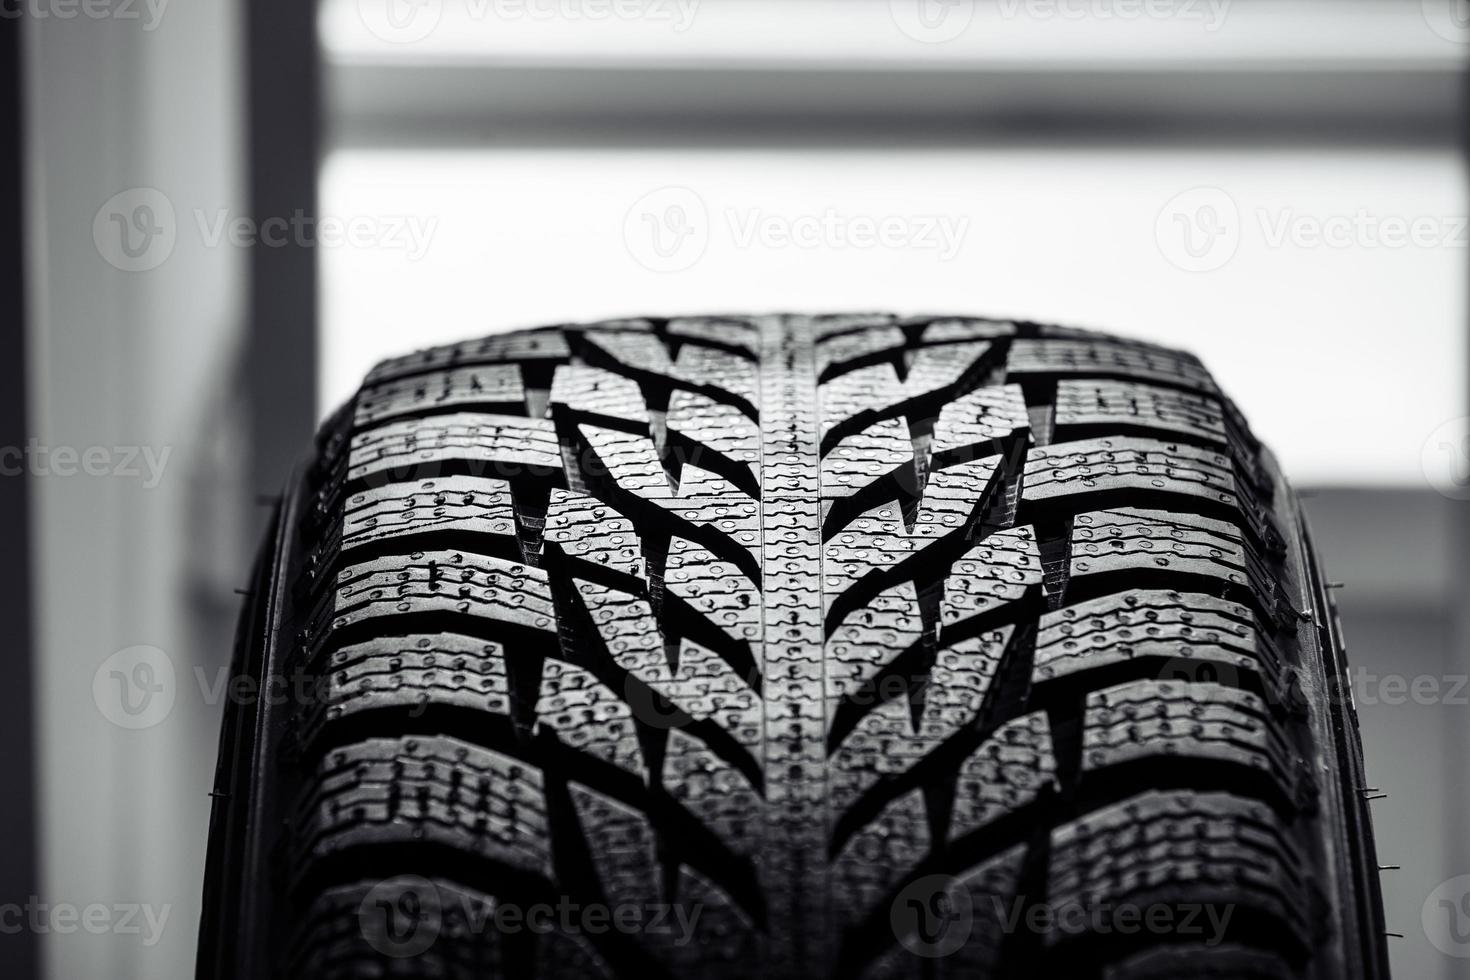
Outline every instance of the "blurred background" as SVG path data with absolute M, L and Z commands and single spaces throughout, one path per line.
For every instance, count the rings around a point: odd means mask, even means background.
M 1198 352 L 1302 489 L 1344 618 L 1375 803 L 1380 862 L 1395 975 L 1430 979 L 1466 976 L 1470 923 L 1437 921 L 1432 891 L 1470 868 L 1470 708 L 1465 499 L 1470 498 L 1464 70 L 1470 53 L 1470 6 L 1459 0 L 287 0 L 7 0 L 0 4 L 0 155 L 4 161 L 0 478 L 0 611 L 14 638 L 0 699 L 0 947 L 10 976 L 149 978 L 192 975 L 213 766 L 235 617 L 266 507 L 316 426 L 379 357 L 513 327 L 645 313 L 880 310 L 1008 316 L 1119 331 Z M 111 665 L 147 663 L 158 699 L 142 714 L 117 709 Z

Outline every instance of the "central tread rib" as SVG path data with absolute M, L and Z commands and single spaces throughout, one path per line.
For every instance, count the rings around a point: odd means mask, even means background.
M 780 775 L 767 799 L 768 839 L 784 842 L 766 867 L 766 881 L 772 890 L 773 912 L 767 963 L 780 974 L 818 976 L 829 958 L 825 948 L 831 933 L 823 868 L 826 858 L 827 799 L 825 673 L 821 594 L 812 585 L 821 581 L 820 474 L 816 425 L 819 411 L 810 325 L 792 319 L 770 318 L 760 324 L 761 395 L 763 578 L 766 772 Z

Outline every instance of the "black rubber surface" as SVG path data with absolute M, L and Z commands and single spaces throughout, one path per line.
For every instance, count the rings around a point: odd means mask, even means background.
M 1352 707 L 1344 700 L 1341 643 L 1293 495 L 1242 419 L 1190 354 L 1036 323 L 872 315 L 619 321 L 501 335 L 384 362 L 320 434 L 314 457 L 282 501 L 243 623 L 236 669 L 255 678 L 291 678 L 291 697 L 232 707 L 223 738 L 200 955 L 200 976 L 664 977 L 1384 977 L 1376 874 Z

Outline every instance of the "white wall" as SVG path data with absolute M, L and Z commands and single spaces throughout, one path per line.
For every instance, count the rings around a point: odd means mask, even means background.
M 377 358 L 498 330 L 582 318 L 666 313 L 868 310 L 973 313 L 1101 328 L 1195 350 L 1300 484 L 1423 486 L 1420 452 L 1441 422 L 1464 415 L 1467 199 L 1463 161 L 1454 150 L 1142 148 L 774 150 L 670 149 L 338 150 L 322 171 L 322 213 L 379 230 L 360 245 L 323 248 L 322 412 L 348 397 Z M 864 220 L 898 220 L 892 245 L 848 235 Z M 1210 251 L 1191 261 L 1183 235 L 1202 248 L 1212 219 L 1222 230 Z M 1421 245 L 1383 233 L 1421 219 Z M 752 222 L 768 222 L 771 231 L 746 238 Z M 1346 239 L 1313 240 L 1316 226 Z M 659 257 L 654 234 L 675 253 Z
M 238 477 L 233 477 L 227 420 L 242 295 L 243 252 L 180 234 L 168 258 L 150 271 L 125 272 L 108 263 L 92 234 L 98 211 L 117 193 L 144 186 L 161 192 L 181 215 L 196 207 L 239 207 L 241 183 L 239 12 L 231 0 L 192 0 L 186 3 L 126 6 L 141 17 L 40 16 L 26 17 L 31 164 L 27 177 L 32 242 L 32 417 L 42 446 L 169 451 L 160 483 L 127 474 L 121 454 L 112 453 L 110 475 L 34 473 L 38 708 L 42 901 L 77 906 L 146 903 L 166 919 L 156 942 L 114 928 L 104 934 L 46 932 L 40 939 L 46 975 L 58 979 L 188 977 L 192 970 L 218 710 L 183 686 L 168 717 L 147 730 L 125 730 L 93 698 L 94 674 L 107 657 L 126 646 L 147 645 L 164 651 L 185 684 L 195 664 L 208 665 L 229 654 L 230 584 L 242 581 L 248 556 L 237 535 Z M 112 205 L 127 219 L 140 197 Z

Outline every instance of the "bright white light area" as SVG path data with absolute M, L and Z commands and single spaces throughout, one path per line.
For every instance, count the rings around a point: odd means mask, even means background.
M 727 0 L 323 0 L 318 29 L 330 59 L 408 60 L 434 58 L 653 64 L 675 62 L 746 65 L 852 63 L 948 67 L 968 60 L 1006 67 L 1148 63 L 1289 61 L 1294 64 L 1351 61 L 1365 64 L 1464 58 L 1467 27 L 1453 16 L 1451 0 L 1229 0 Z
M 886 310 L 985 314 L 1102 328 L 1196 351 L 1301 484 L 1421 484 L 1420 448 L 1442 421 L 1465 414 L 1466 176 L 1454 152 L 1174 151 L 1151 148 L 1145 153 L 1094 149 L 989 151 L 656 150 L 338 151 L 329 156 L 322 174 L 322 213 L 359 225 L 357 242 L 321 248 L 323 411 L 348 398 L 373 362 L 405 351 L 516 327 L 613 316 L 707 312 Z

